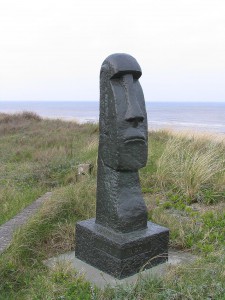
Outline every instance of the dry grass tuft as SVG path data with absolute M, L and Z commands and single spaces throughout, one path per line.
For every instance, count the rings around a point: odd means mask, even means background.
M 43 119 L 37 114 L 33 112 L 25 111 L 21 113 L 11 114 L 0 113 L 0 124 L 4 123 L 21 122 L 25 120 L 40 121 Z
M 196 198 L 198 192 L 204 187 L 218 185 L 221 181 L 221 188 L 224 188 L 224 174 L 225 168 L 224 145 L 223 143 L 219 143 L 205 139 L 181 137 L 182 136 L 173 136 L 168 142 L 162 155 L 158 161 L 157 172 L 157 178 L 159 183 L 163 186 L 167 184 L 173 184 L 185 194 L 192 199 Z
M 42 248 L 49 256 L 53 256 L 55 254 L 59 253 L 63 253 L 74 250 L 75 232 L 75 226 L 74 222 L 69 222 L 65 221 L 67 222 L 61 222 L 57 223 L 54 227 L 54 229 L 44 244 L 42 244 Z

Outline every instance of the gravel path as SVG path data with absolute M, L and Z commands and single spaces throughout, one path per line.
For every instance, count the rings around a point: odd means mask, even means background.
M 30 217 L 35 213 L 42 204 L 44 202 L 50 197 L 52 193 L 48 192 L 39 198 L 21 212 L 18 214 L 13 218 L 4 224 L 0 226 L 0 254 L 10 245 L 13 235 L 14 231 L 19 227 L 27 222 Z

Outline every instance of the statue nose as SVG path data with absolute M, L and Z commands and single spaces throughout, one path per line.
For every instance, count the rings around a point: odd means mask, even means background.
M 144 118 L 145 117 L 140 116 L 136 116 L 132 117 L 134 116 L 129 116 L 128 114 L 128 117 L 126 113 L 125 119 L 126 121 L 131 122 L 143 122 Z
M 127 104 L 127 110 L 125 116 L 125 120 L 129 122 L 134 122 L 136 123 L 143 122 L 144 118 L 144 115 L 141 109 L 137 99 L 134 87 L 133 76 L 130 74 L 126 74 L 128 75 L 124 75 L 123 79 L 125 87 L 125 91 Z

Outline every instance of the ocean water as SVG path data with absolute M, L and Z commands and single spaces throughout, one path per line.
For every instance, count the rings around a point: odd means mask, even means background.
M 162 103 L 150 102 L 146 102 L 146 106 L 148 117 L 149 130 L 162 129 L 189 130 L 219 133 L 225 134 L 225 103 L 200 103 L 166 102 Z M 0 112 L 11 113 L 26 111 L 33 111 L 43 117 L 54 118 L 58 118 L 66 120 L 76 120 L 80 122 L 98 122 L 99 114 L 99 103 L 91 101 L 84 102 L 78 101 L 74 102 L 70 101 L 32 101 L 28 102 L 22 101 L 0 101 Z

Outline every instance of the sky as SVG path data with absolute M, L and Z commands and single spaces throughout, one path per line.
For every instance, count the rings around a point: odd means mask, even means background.
M 225 0 L 219 0 L 99 0 L 40 0 L 36 1 L 26 0 L 0 0 L 0 101 L 18 100 L 31 101 L 37 100 L 68 101 L 97 101 L 99 97 L 99 73 L 102 62 L 109 55 L 113 53 L 127 53 L 135 57 L 141 66 L 143 74 L 140 80 L 145 96 L 146 101 L 206 101 L 225 102 Z

